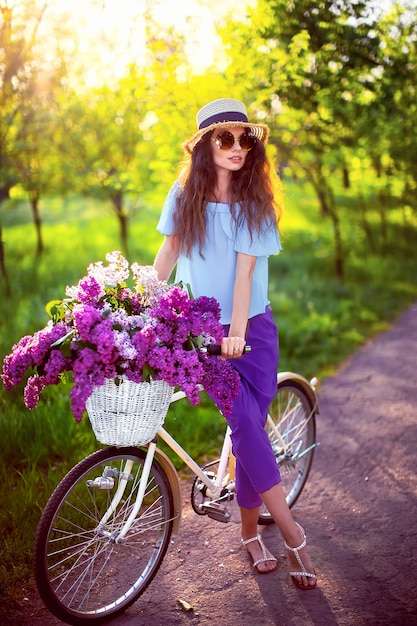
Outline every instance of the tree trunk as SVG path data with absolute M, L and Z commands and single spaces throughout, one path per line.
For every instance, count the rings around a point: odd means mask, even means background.
M 121 212 L 119 219 L 120 223 L 120 234 L 121 238 L 122 248 L 124 251 L 126 258 L 128 255 L 128 218 L 125 212 Z
M 2 227 L 0 222 L 0 270 L 2 278 L 4 282 L 5 288 L 5 293 L 6 297 L 10 297 L 11 291 L 8 275 L 6 263 L 5 247 L 4 246 Z M 0 207 L 3 202 L 9 198 L 10 187 L 6 186 L 0 188 Z
M 365 232 L 370 249 L 372 253 L 376 253 L 376 246 L 374 238 L 371 227 L 368 221 L 366 213 L 366 205 L 364 197 L 362 191 L 359 191 L 357 196 L 358 200 L 358 204 L 360 209 L 362 228 Z
M 37 255 L 40 256 L 44 250 L 44 246 L 42 236 L 42 223 L 39 208 L 39 194 L 34 194 L 30 196 L 30 201 L 32 213 L 36 231 L 37 241 Z
M 345 263 L 344 254 L 344 250 L 339 217 L 337 213 L 336 203 L 332 189 L 328 184 L 321 171 L 321 166 L 319 165 L 314 173 L 312 169 L 306 169 L 306 174 L 314 189 L 318 198 L 322 215 L 330 217 L 333 227 L 333 240 L 335 264 L 335 271 L 336 275 L 342 282 L 344 281 L 345 271 L 344 267 Z
M 325 217 L 329 216 L 330 212 L 327 202 L 326 191 L 325 186 L 320 185 L 320 179 L 317 185 L 313 183 L 319 202 L 321 215 Z
M 343 187 L 346 189 L 350 189 L 350 180 L 349 171 L 346 165 L 343 167 L 342 174 L 343 172 Z
M 2 226 L 0 222 L 0 265 L 1 275 L 4 282 L 5 288 L 5 293 L 6 297 L 10 297 L 11 293 L 10 285 L 8 275 L 5 258 L 5 251 L 3 237 Z
M 113 206 L 119 222 L 120 233 L 121 243 L 122 249 L 125 255 L 128 256 L 128 217 L 126 212 L 123 206 L 123 191 L 117 191 L 112 194 L 111 198 Z
M 385 255 L 387 248 L 388 233 L 387 220 L 387 202 L 390 196 L 390 189 L 388 182 L 385 189 L 380 190 L 378 195 L 379 199 L 380 226 L 381 242 L 380 248 L 381 250 L 381 254 Z
M 329 200 L 328 204 L 330 212 L 329 214 L 333 225 L 334 248 L 335 258 L 335 267 L 336 275 L 343 283 L 345 276 L 345 272 L 344 265 L 345 267 L 344 250 L 339 217 L 337 212 L 335 198 L 332 189 L 328 187 Z

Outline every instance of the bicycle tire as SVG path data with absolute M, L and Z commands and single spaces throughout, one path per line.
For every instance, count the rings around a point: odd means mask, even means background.
M 174 512 L 172 490 L 164 470 L 155 459 L 152 464 L 142 506 L 125 538 L 117 544 L 114 540 L 133 508 L 146 454 L 144 450 L 137 448 L 112 448 L 97 451 L 77 464 L 61 481 L 51 496 L 42 514 L 35 537 L 34 554 L 35 579 L 40 596 L 47 607 L 56 617 L 70 624 L 102 623 L 120 614 L 133 604 L 144 591 L 157 573 L 168 547 L 172 531 Z M 119 484 L 122 476 L 128 476 L 122 498 L 109 515 L 109 519 L 101 524 Z M 99 488 L 86 481 L 101 480 L 110 475 L 114 484 L 112 488 Z M 132 467 L 123 475 L 127 460 L 132 462 Z
M 277 393 L 270 407 L 269 414 L 286 445 L 286 451 L 284 451 L 281 443 L 267 423 L 266 428 L 275 455 L 288 505 L 291 508 L 299 498 L 307 480 L 313 460 L 316 440 L 316 431 L 315 408 L 311 398 L 296 380 L 287 380 L 277 386 Z M 273 520 L 267 508 L 263 505 L 260 510 L 258 523 L 262 525 L 272 524 Z

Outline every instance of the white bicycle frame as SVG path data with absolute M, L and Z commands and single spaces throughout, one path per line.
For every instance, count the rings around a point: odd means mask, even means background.
M 201 468 L 195 461 L 173 437 L 162 427 L 158 431 L 158 435 L 178 456 L 201 481 L 207 488 L 207 495 L 213 499 L 220 497 L 222 490 L 227 486 L 232 492 L 234 488 L 234 458 L 232 453 L 231 434 L 231 428 L 227 426 L 220 456 L 217 474 L 214 482 Z M 116 539 L 116 542 L 123 540 L 133 523 L 142 504 L 157 444 L 153 441 L 149 443 L 135 503 L 129 516 Z M 117 490 L 107 511 L 101 520 L 99 526 L 103 526 L 115 510 L 123 496 L 133 461 L 127 461 Z M 285 451 L 286 445 L 269 414 L 267 424 Z M 186 397 L 185 392 L 179 391 L 174 393 L 171 399 L 171 404 Z

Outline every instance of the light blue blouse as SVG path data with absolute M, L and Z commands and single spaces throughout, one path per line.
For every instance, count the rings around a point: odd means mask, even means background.
M 206 207 L 206 239 L 201 256 L 197 244 L 189 257 L 181 253 L 177 264 L 175 282 L 182 281 L 190 285 L 194 298 L 203 295 L 216 298 L 221 307 L 221 324 L 230 324 L 231 320 L 234 282 L 237 256 L 238 252 L 257 257 L 254 272 L 249 318 L 264 312 L 269 303 L 268 294 L 268 255 L 277 254 L 281 249 L 279 234 L 274 224 L 266 225 L 259 234 L 254 232 L 252 240 L 245 222 L 237 230 L 232 219 L 229 204 L 209 202 Z M 174 222 L 173 217 L 179 186 L 176 182 L 168 193 L 157 228 L 162 235 L 171 235 L 174 231 Z

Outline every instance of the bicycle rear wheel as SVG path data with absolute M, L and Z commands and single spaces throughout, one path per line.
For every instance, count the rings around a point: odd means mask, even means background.
M 101 623 L 121 613 L 141 595 L 155 575 L 166 553 L 172 530 L 174 510 L 171 488 L 165 473 L 157 462 L 153 461 L 142 505 L 129 531 L 121 542 L 115 542 L 135 503 L 146 454 L 142 449 L 132 448 L 109 448 L 97 451 L 76 465 L 59 484 L 49 500 L 40 519 L 35 539 L 34 554 L 35 577 L 40 596 L 50 611 L 58 618 L 70 624 Z M 118 502 L 113 499 L 119 486 L 123 493 Z
M 266 427 L 281 475 L 281 481 L 289 507 L 293 506 L 299 497 L 306 483 L 311 467 L 315 450 L 316 436 L 315 408 L 311 398 L 296 380 L 285 381 L 278 386 L 276 395 L 269 409 L 269 413 L 283 441 L 277 437 L 273 429 L 267 423 Z M 259 517 L 259 523 L 265 525 L 273 523 L 273 520 L 267 508 L 262 505 Z

